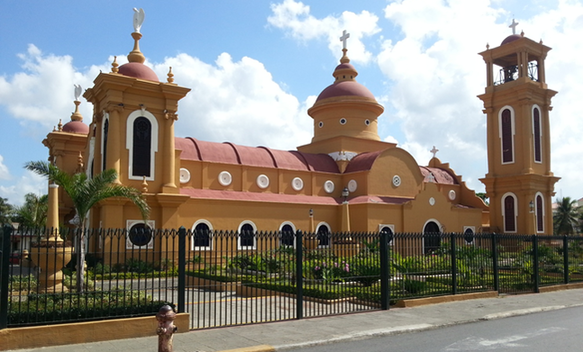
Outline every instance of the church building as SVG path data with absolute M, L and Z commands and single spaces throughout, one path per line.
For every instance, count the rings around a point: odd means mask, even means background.
M 318 233 L 319 247 L 334 247 L 326 234 L 337 232 L 446 232 L 471 233 L 487 231 L 527 234 L 552 232 L 551 199 L 556 178 L 550 171 L 550 101 L 555 92 L 548 89 L 545 80 L 544 60 L 550 48 L 520 35 L 511 35 L 499 46 L 480 53 L 486 62 L 487 82 L 485 93 L 481 95 L 487 120 L 488 173 L 483 179 L 490 202 L 489 206 L 470 189 L 451 167 L 434 156 L 427 165 L 419 165 L 412 155 L 395 144 L 381 141 L 378 132 L 378 117 L 385 111 L 370 91 L 356 80 L 358 73 L 348 56 L 346 31 L 341 39 L 344 43 L 339 65 L 332 70 L 333 82 L 326 88 L 312 87 L 320 95 L 306 117 L 314 120 L 312 142 L 290 151 L 211 142 L 189 137 L 175 137 L 175 128 L 180 126 L 180 119 L 190 119 L 190 111 L 179 110 L 180 102 L 191 90 L 175 84 L 172 69 L 162 81 L 147 65 L 138 44 L 142 36 L 137 26 L 132 34 L 134 45 L 126 64 L 119 66 L 114 59 L 110 72 L 99 74 L 82 96 L 94 106 L 92 119 L 87 126 L 77 108 L 66 124 L 58 126 L 43 142 L 49 149 L 49 160 L 67 173 L 85 172 L 89 177 L 106 169 L 116 169 L 119 183 L 141 190 L 152 210 L 146 225 L 135 206 L 128 201 L 116 199 L 105 200 L 91 210 L 90 228 L 132 229 L 137 228 L 168 229 L 231 230 L 251 236 L 239 236 L 237 249 L 256 249 L 258 244 L 253 234 L 259 231 L 276 231 L 287 234 L 300 230 Z M 67 225 L 76 213 L 62 190 L 52 188 L 49 192 L 58 210 L 47 226 Z M 126 246 L 151 246 L 150 242 L 127 236 Z M 198 249 L 213 249 L 212 238 L 195 240 Z M 421 249 L 428 252 L 440 245 L 426 240 Z M 281 244 L 293 246 L 293 237 L 281 236 Z

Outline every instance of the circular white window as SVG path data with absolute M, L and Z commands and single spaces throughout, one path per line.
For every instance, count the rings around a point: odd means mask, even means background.
M 345 118 L 341 118 L 340 120 L 340 124 L 343 125 L 345 125 L 347 121 Z
M 435 205 L 435 201 L 436 202 L 434 198 L 432 197 L 429 198 L 429 203 L 431 206 Z
M 401 184 L 401 180 L 400 176 L 396 175 L 394 175 L 392 179 L 392 182 L 395 187 L 399 187 Z
M 258 186 L 259 187 L 263 189 L 267 188 L 269 185 L 269 179 L 267 175 L 262 174 L 257 177 L 256 182 Z
M 330 180 L 327 180 L 324 184 L 324 190 L 329 194 L 333 192 L 335 187 L 334 183 Z
M 370 124 L 370 120 L 368 119 L 366 119 L 364 123 L 365 123 L 366 126 L 369 126 Z
M 450 200 L 452 200 L 452 201 L 456 199 L 456 194 L 455 190 L 450 190 L 448 194 Z
M 350 180 L 347 187 L 350 193 L 351 192 L 355 192 L 357 189 L 357 182 L 354 180 Z
M 320 129 L 321 128 L 322 128 L 324 124 L 321 120 L 318 125 Z
M 295 191 L 299 191 L 303 189 L 303 181 L 301 178 L 297 177 L 295 177 L 292 181 L 292 187 Z
M 223 186 L 227 186 L 231 184 L 232 180 L 232 175 L 227 171 L 221 171 L 223 172 L 219 173 L 218 179 L 219 183 Z
M 189 171 L 185 168 L 180 168 L 179 176 L 180 180 L 180 183 L 186 183 L 190 181 L 191 176 Z

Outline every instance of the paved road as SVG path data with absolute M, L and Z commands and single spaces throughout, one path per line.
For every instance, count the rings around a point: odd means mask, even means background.
M 336 344 L 294 349 L 289 351 L 316 352 L 332 351 L 339 352 L 359 351 L 376 352 L 383 352 L 387 351 L 396 352 L 430 351 L 449 352 L 475 351 L 538 352 L 561 351 L 583 351 L 583 306 L 564 309 L 496 320 L 483 321 L 391 336 L 385 336 L 363 340 L 345 342 Z

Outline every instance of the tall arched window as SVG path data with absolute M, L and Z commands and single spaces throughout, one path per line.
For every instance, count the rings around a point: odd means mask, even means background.
M 510 163 L 514 162 L 514 151 L 513 147 L 514 137 L 514 130 L 513 111 L 509 108 L 505 108 L 501 111 L 500 118 L 500 134 L 501 138 L 502 158 L 502 163 Z
M 329 247 L 330 243 L 330 229 L 328 225 L 323 223 L 318 226 L 317 231 L 318 246 L 321 247 Z
M 536 105 L 533 109 L 533 131 L 534 153 L 534 158 L 535 162 L 542 162 L 541 141 L 542 138 L 540 112 L 539 108 Z
M 388 234 L 387 235 L 387 244 L 390 245 L 388 246 L 393 245 L 394 231 L 394 225 L 379 225 L 379 232 Z
M 544 232 L 544 203 L 542 195 L 539 192 L 536 196 L 536 216 L 537 232 Z
M 283 246 L 294 246 L 295 234 L 294 236 L 295 232 L 293 225 L 288 223 L 286 223 L 281 226 L 280 233 L 280 244 Z
M 137 117 L 134 122 L 134 127 L 132 156 L 132 164 L 133 176 L 143 176 L 150 177 L 151 165 L 150 155 L 151 151 L 151 147 L 152 127 L 150 121 L 144 117 Z
M 441 233 L 439 224 L 435 221 L 428 221 L 425 225 L 423 231 L 423 242 L 424 254 L 429 254 L 435 251 L 440 248 L 441 242 Z
M 129 178 L 135 180 L 142 180 L 145 175 L 147 181 L 153 181 L 155 176 L 155 156 L 158 149 L 158 123 L 154 115 L 145 110 L 136 110 L 129 115 L 126 124 L 127 133 L 126 136 L 126 147 L 129 152 L 129 165 L 128 169 Z
M 103 128 L 102 143 L 102 171 L 106 170 L 107 154 L 107 148 L 109 123 L 109 119 L 107 116 L 104 120 Z
M 503 197 L 502 201 L 503 205 L 504 229 L 505 232 L 516 232 L 516 197 L 512 194 L 508 194 Z
M 212 230 L 210 225 L 211 224 L 204 220 L 199 220 L 194 227 L 192 235 L 192 249 L 206 250 L 211 249 L 212 234 Z
M 244 222 L 240 227 L 239 232 L 238 249 L 256 249 L 256 239 L 255 235 L 256 229 L 254 225 L 250 222 Z

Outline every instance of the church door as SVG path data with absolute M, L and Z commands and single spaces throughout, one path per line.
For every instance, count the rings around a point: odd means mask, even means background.
M 440 228 L 435 222 L 431 221 L 426 224 L 423 233 L 423 238 L 424 254 L 430 254 L 439 248 L 441 243 Z

